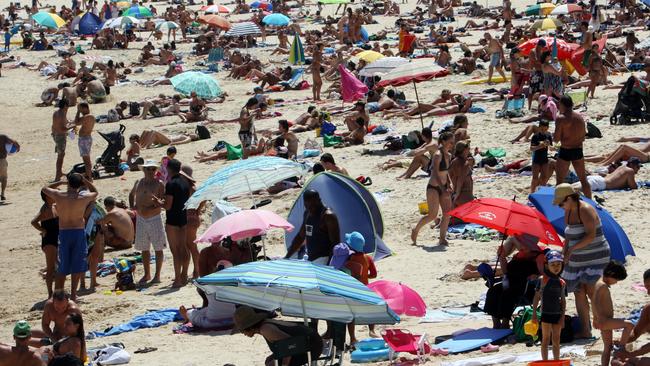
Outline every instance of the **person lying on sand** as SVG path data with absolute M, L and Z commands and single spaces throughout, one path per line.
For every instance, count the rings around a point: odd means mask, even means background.
M 646 142 L 637 149 L 631 146 L 624 144 L 619 145 L 612 153 L 598 156 L 589 156 L 585 157 L 585 161 L 588 162 L 597 163 L 604 166 L 634 157 L 638 158 L 641 163 L 645 163 L 650 162 L 650 142 Z
M 166 135 L 158 131 L 152 130 L 144 130 L 140 136 L 136 135 L 131 135 L 130 140 L 134 139 L 134 141 L 138 143 L 141 148 L 146 149 L 164 146 L 171 146 L 185 144 L 191 142 L 201 140 L 197 133 L 181 133 L 177 135 Z
M 626 165 L 621 165 L 612 172 L 603 177 L 600 175 L 590 175 L 586 177 L 592 191 L 614 190 L 621 189 L 631 189 L 633 190 L 638 188 L 635 176 L 641 167 L 640 159 L 633 157 L 628 160 Z M 572 184 L 575 189 L 582 190 L 582 186 L 580 182 Z
M 225 159 L 229 158 L 228 157 L 228 152 L 225 148 L 218 151 L 214 152 L 207 153 L 203 151 L 198 151 L 194 157 L 195 161 L 202 162 Z M 252 144 L 247 147 L 245 147 L 246 151 L 246 156 L 252 156 L 264 154 L 269 148 L 272 148 L 272 145 L 268 144 L 264 138 L 260 138 L 257 144 Z

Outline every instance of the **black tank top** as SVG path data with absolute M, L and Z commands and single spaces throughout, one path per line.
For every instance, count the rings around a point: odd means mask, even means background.
M 305 222 L 306 244 L 309 262 L 321 257 L 332 257 L 332 246 L 329 240 L 328 233 L 322 229 L 322 218 L 327 209 L 326 207 L 322 207 L 321 211 L 314 215 L 310 215 L 306 210 L 304 224 Z
M 59 217 L 54 217 L 49 219 L 40 221 L 41 226 L 46 232 L 42 239 L 42 245 L 50 244 L 57 245 L 58 241 L 59 227 Z
M 273 320 L 266 320 L 265 323 L 274 325 L 280 330 L 292 337 L 303 336 L 309 336 L 310 351 L 313 361 L 321 354 L 323 346 L 323 342 L 318 332 L 311 328 L 302 324 L 293 323 L 287 324 L 284 322 Z M 307 362 L 306 355 L 293 356 L 290 365 L 300 365 Z M 272 343 L 265 339 L 269 347 Z M 305 362 L 301 362 L 303 357 Z
M 562 314 L 562 304 L 561 306 L 562 292 L 564 287 L 560 278 L 555 276 L 549 276 L 545 273 L 544 279 L 545 283 L 541 295 L 541 308 L 542 314 L 547 314 L 551 315 L 556 314 Z

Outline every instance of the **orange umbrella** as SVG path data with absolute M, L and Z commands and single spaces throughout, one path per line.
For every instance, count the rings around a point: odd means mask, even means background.
M 231 23 L 226 19 L 225 18 L 218 15 L 201 15 L 198 19 L 199 22 L 205 24 L 212 26 L 218 27 L 225 30 L 229 30 L 231 27 Z

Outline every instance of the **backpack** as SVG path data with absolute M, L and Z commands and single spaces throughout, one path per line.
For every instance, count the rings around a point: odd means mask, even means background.
M 526 342 L 533 341 L 532 337 L 526 334 L 524 330 L 524 324 L 532 319 L 533 311 L 532 307 L 527 306 L 522 310 L 520 310 L 514 318 L 512 322 L 512 329 L 515 336 L 517 342 Z M 541 314 L 538 310 L 537 315 L 537 319 L 541 319 Z
M 593 123 L 589 122 L 587 122 L 587 130 L 586 137 L 589 138 L 602 138 L 602 134 L 600 130 Z
M 397 136 L 388 136 L 385 141 L 384 148 L 385 149 L 392 151 L 400 151 L 404 149 L 404 144 L 402 138 Z
M 209 139 L 210 139 L 211 136 L 209 131 L 207 127 L 203 125 L 196 125 L 196 133 L 198 136 L 200 140 Z
M 140 114 L 140 106 L 138 102 L 130 102 L 129 105 L 129 114 L 132 116 L 139 116 Z

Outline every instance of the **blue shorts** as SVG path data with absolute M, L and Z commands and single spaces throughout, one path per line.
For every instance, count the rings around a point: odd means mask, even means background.
M 490 62 L 490 66 L 496 67 L 500 67 L 501 65 L 502 54 L 497 52 L 498 53 L 495 53 L 491 54 Z
M 380 110 L 380 104 L 377 102 L 370 102 L 366 104 L 366 106 L 367 110 L 371 113 L 374 113 Z
M 59 234 L 58 259 L 58 273 L 62 275 L 67 275 L 75 273 L 84 273 L 88 270 L 87 259 L 87 241 L 84 229 L 60 229 Z

